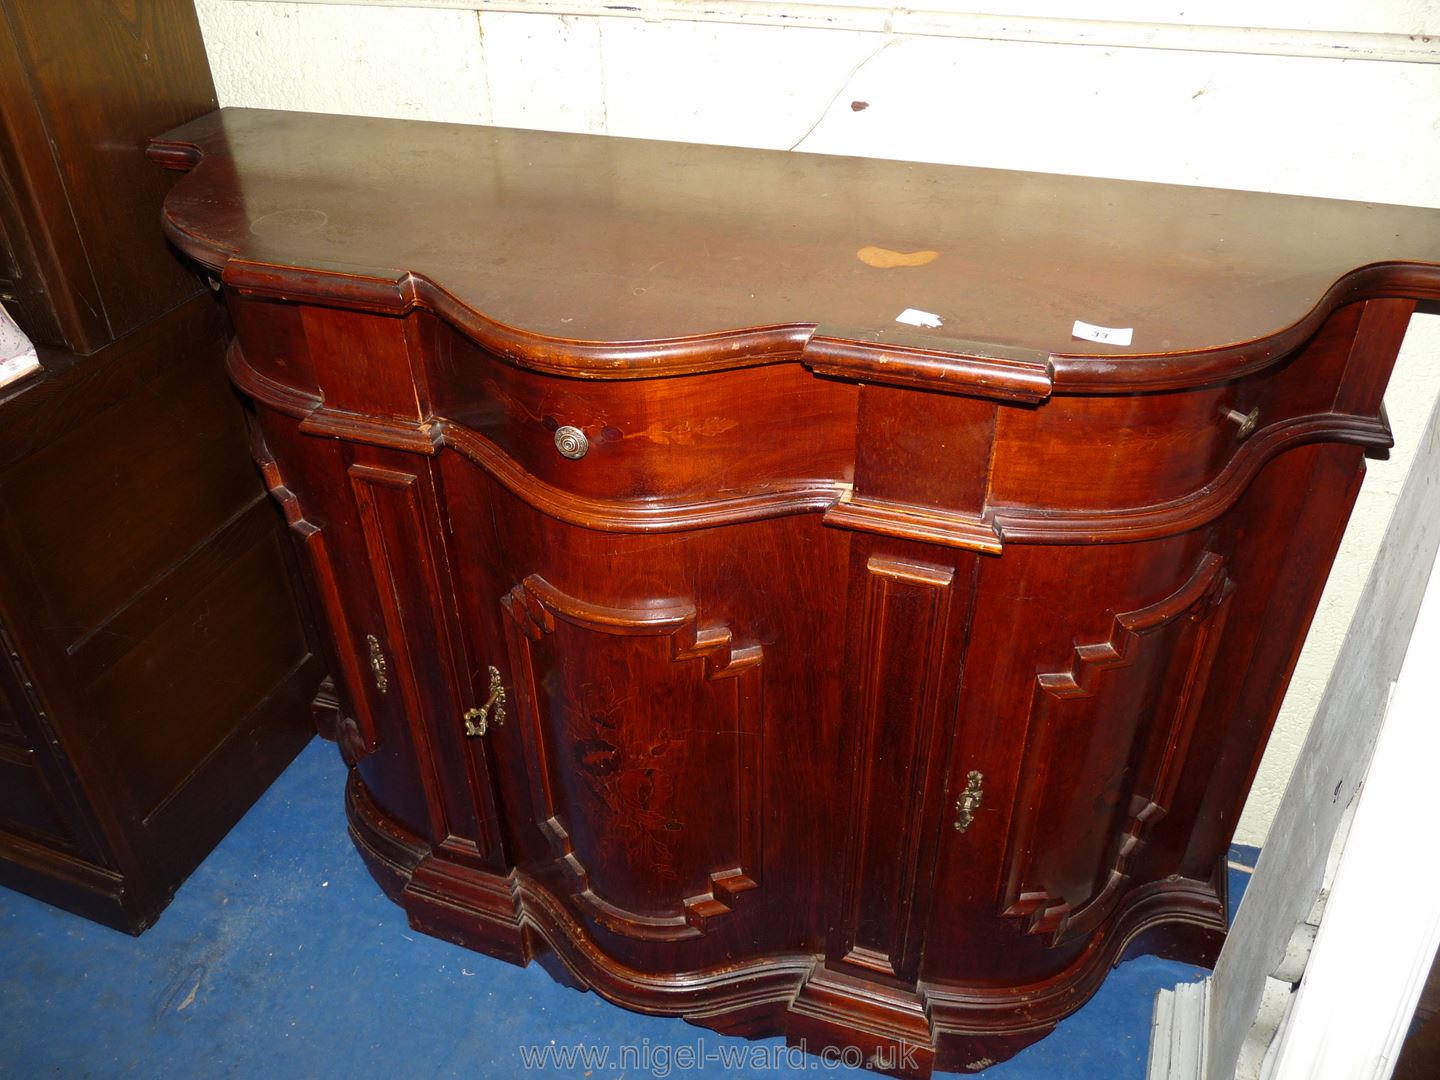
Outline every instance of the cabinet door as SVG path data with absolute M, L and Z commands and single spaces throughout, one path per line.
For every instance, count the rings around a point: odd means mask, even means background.
M 729 628 L 701 624 L 693 604 L 669 600 L 634 609 L 606 607 L 564 593 L 532 574 L 502 599 L 533 819 L 548 845 L 548 865 L 558 870 L 581 913 L 612 932 L 647 940 L 678 940 L 698 936 L 733 910 L 743 893 L 760 885 L 762 720 L 760 647 L 735 648 Z
M 1232 588 L 1221 556 L 1206 551 L 1187 580 L 1172 593 L 1147 606 L 1115 614 L 1107 637 L 1077 641 L 1066 663 L 1037 674 L 1032 689 L 1014 811 L 1002 871 L 1003 915 L 1021 918 L 1030 933 L 1048 936 L 1056 944 L 1091 930 L 1111 911 L 1126 889 L 1132 864 L 1157 820 L 1166 813 L 1182 769 L 1214 655 L 1221 638 Z
M 909 982 L 915 978 L 929 905 L 945 753 L 951 735 L 963 652 L 963 635 L 973 595 L 967 584 L 974 571 L 975 556 L 962 553 L 944 564 L 918 545 L 902 550 L 896 542 L 859 540 L 852 546 L 851 621 L 848 669 L 855 674 L 845 703 L 858 735 L 849 771 L 853 788 L 847 814 L 848 834 L 838 915 L 833 919 L 826 951 L 830 967 L 866 977 Z
M 483 700 L 478 691 L 487 684 L 469 659 L 476 652 L 459 625 L 449 539 L 439 507 L 431 459 L 417 455 L 312 438 L 288 419 L 267 413 L 254 450 L 270 487 L 303 542 L 317 598 L 331 633 L 345 715 L 336 739 L 384 811 L 460 862 L 492 869 L 506 868 L 484 744 L 465 735 L 465 713 Z
M 427 460 L 413 463 L 401 455 L 371 453 L 348 467 L 348 475 L 381 620 L 369 623 L 362 643 L 353 640 L 350 647 L 363 649 L 371 671 L 373 688 L 388 699 L 380 708 L 399 710 L 429 816 L 429 837 L 435 846 L 462 860 L 497 867 L 503 863 L 484 754 L 465 735 L 465 714 L 478 702 L 469 651 L 459 629 L 448 552 Z

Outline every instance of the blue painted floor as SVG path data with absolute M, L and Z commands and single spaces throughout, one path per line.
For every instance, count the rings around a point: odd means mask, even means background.
M 0 888 L 0 1075 L 19 1077 L 266 1077 L 511 1077 L 526 1073 L 525 1053 L 587 1045 L 600 1057 L 537 1069 L 545 1075 L 590 1077 L 757 1076 L 798 1067 L 827 1076 L 874 1076 L 857 1068 L 823 1067 L 817 1058 L 789 1058 L 780 1040 L 732 1040 L 675 1020 L 639 1016 L 556 984 L 539 968 L 518 969 L 416 933 L 368 877 L 346 834 L 341 798 L 344 769 L 333 747 L 316 739 L 194 874 L 153 928 L 135 940 Z M 993 1080 L 1069 1078 L 1143 1078 L 1154 991 L 1204 975 L 1197 967 L 1143 957 L 1114 969 L 1099 993 L 1050 1037 L 982 1075 Z M 702 1069 L 689 1065 L 684 1046 L 710 1055 Z M 1249 877 L 1232 869 L 1232 899 Z

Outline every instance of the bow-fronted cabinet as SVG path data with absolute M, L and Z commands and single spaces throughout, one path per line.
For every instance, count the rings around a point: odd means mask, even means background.
M 738 1033 L 857 1048 L 888 1072 L 980 1068 L 1040 1038 L 1096 989 L 1111 964 L 1141 949 L 1205 962 L 1224 936 L 1226 848 L 1361 480 L 1364 453 L 1390 444 L 1380 399 L 1416 297 L 1440 293 L 1435 211 L 1326 204 L 1329 240 L 1315 240 L 1315 201 L 945 168 L 350 118 L 226 110 L 156 141 L 152 157 L 188 172 L 166 203 L 171 239 L 220 274 L 238 333 L 229 373 L 257 408 L 256 455 L 302 546 L 335 650 L 352 835 L 377 879 L 421 929 L 518 963 L 541 959 L 556 977 L 627 1006 Z M 1144 240 L 1120 253 L 1091 234 L 1086 208 L 1127 200 Z M 1073 318 L 1130 313 L 1133 345 L 1074 340 Z M 865 245 L 935 248 L 929 264 L 874 267 Z M 938 329 L 894 322 L 921 297 L 945 315 Z

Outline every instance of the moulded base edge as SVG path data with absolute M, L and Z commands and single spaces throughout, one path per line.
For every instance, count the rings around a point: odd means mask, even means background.
M 815 1054 L 859 1049 L 869 1067 L 892 1075 L 927 1077 L 933 1069 L 973 1073 L 1005 1060 L 1040 1039 L 1095 993 L 1113 964 L 1146 952 L 1209 967 L 1225 937 L 1225 907 L 1216 883 L 1175 877 L 1132 891 L 1075 964 L 1043 983 L 1017 987 L 975 988 L 921 982 L 913 991 L 896 990 L 827 969 L 822 955 L 811 953 L 770 954 L 717 969 L 670 974 L 639 971 L 609 957 L 552 893 L 521 872 L 498 875 L 447 860 L 383 813 L 353 769 L 347 785 L 346 806 L 350 833 L 369 870 L 386 895 L 404 908 L 413 928 L 519 966 L 536 961 L 556 980 L 577 989 L 592 990 L 622 1007 L 649 1014 L 675 1016 L 725 1034 L 753 1038 L 779 1035 Z

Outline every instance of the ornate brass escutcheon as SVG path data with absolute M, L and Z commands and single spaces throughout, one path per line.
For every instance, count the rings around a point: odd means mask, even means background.
M 477 737 L 485 735 L 491 723 L 498 725 L 503 724 L 505 717 L 506 692 L 502 684 L 500 674 L 493 665 L 488 668 L 489 674 L 489 696 L 481 707 L 468 710 L 464 715 L 466 736 Z
M 375 686 L 379 693 L 384 694 L 388 691 L 388 667 L 378 639 L 372 634 L 366 634 L 369 651 L 369 662 L 374 678 Z
M 975 812 L 981 804 L 983 797 L 983 775 L 980 771 L 972 770 L 967 774 L 967 784 L 961 796 L 956 803 L 956 818 L 954 828 L 961 832 L 965 832 L 974 820 Z

